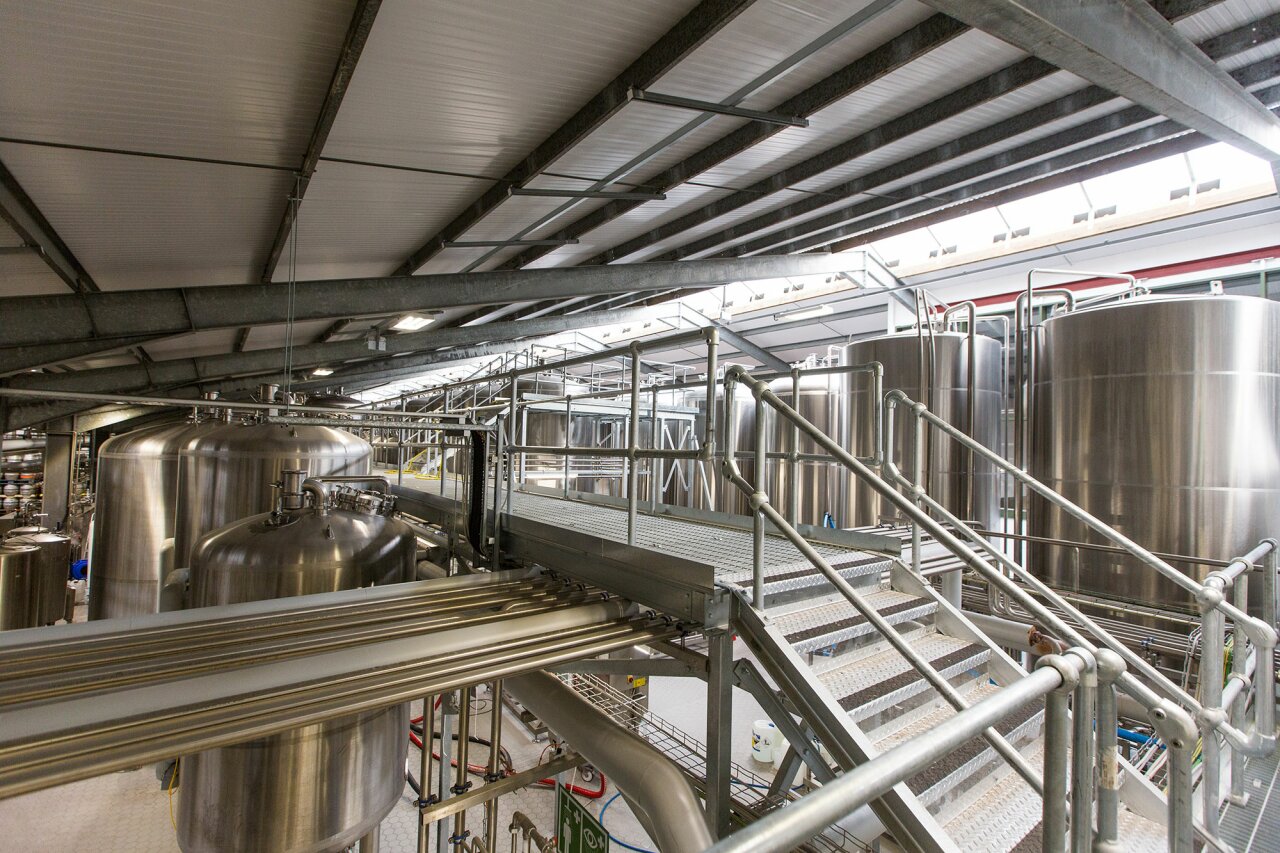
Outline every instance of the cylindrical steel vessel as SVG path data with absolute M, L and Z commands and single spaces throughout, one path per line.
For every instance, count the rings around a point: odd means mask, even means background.
M 224 426 L 215 422 L 181 422 L 142 428 L 110 438 L 99 447 L 97 467 L 97 488 L 93 544 L 90 559 L 88 608 L 89 620 L 126 617 L 157 612 L 161 585 L 167 572 L 173 568 L 170 540 L 174 536 L 179 451 L 189 440 Z
M 7 542 L 0 545 L 0 631 L 35 627 L 41 624 L 38 602 L 39 598 L 39 548 L 27 545 L 11 545 Z
M 254 741 L 184 757 L 181 762 L 177 815 L 179 845 L 185 853 L 219 853 L 232 850 L 289 853 L 326 853 L 343 850 L 380 823 L 403 793 L 408 731 L 408 706 L 399 705 L 293 730 Z M 191 604 L 197 607 L 317 593 L 410 580 L 414 577 L 416 544 L 412 531 L 401 521 L 341 509 L 307 509 L 257 515 L 208 533 L 194 548 L 191 566 Z
M 9 533 L 5 539 L 5 546 L 30 546 L 38 548 L 35 604 L 37 625 L 48 625 L 64 617 L 66 608 L 67 582 L 69 577 L 71 541 L 69 537 L 40 528 L 36 530 L 21 528 Z
M 272 509 L 276 498 L 275 485 L 285 469 L 307 470 L 314 476 L 369 474 L 372 446 L 350 432 L 325 426 L 260 424 L 226 424 L 190 439 L 179 452 L 174 555 L 176 568 L 188 567 L 195 542 L 206 533 L 231 522 Z
M 915 332 L 857 341 L 843 348 L 842 365 L 878 362 L 884 366 L 884 391 L 899 389 L 959 429 L 970 433 L 970 399 L 973 403 L 972 436 L 988 448 L 998 451 L 1002 402 L 1001 369 L 1002 346 L 996 340 L 980 335 L 973 338 L 973 394 L 969 389 L 970 375 L 969 336 L 955 332 L 940 332 L 924 337 L 925 391 L 921 391 L 921 342 Z M 960 518 L 997 530 L 1000 524 L 999 483 L 993 467 L 988 463 L 974 459 L 959 444 L 931 429 L 925 431 L 928 449 L 928 493 Z M 868 374 L 845 374 L 844 380 L 847 391 L 846 447 L 857 456 L 870 456 L 874 450 L 873 399 Z M 836 520 L 843 527 L 874 525 L 883 521 L 901 522 L 894 507 L 849 473 L 847 479 L 845 516 Z M 915 477 L 914 420 L 901 414 L 895 420 L 894 461 L 906 476 Z
M 1251 297 L 1193 296 L 1141 299 L 1069 313 L 1046 321 L 1039 332 L 1033 403 L 1031 474 L 1150 551 L 1226 560 L 1249 551 L 1260 539 L 1280 533 L 1280 437 L 1275 429 L 1280 412 L 1280 304 Z M 1131 558 L 1101 552 L 1032 544 L 1031 568 L 1055 587 L 1155 606 L 1193 610 L 1190 598 Z M 1058 510 L 1032 498 L 1028 530 L 1036 536 L 1111 544 Z M 1201 580 L 1210 568 L 1175 564 Z
M 693 507 L 741 515 L 750 514 L 748 497 L 725 480 L 720 473 L 728 420 L 731 416 L 737 425 L 736 451 L 738 464 L 744 478 L 751 483 L 755 484 L 755 467 L 753 454 L 755 447 L 755 398 L 740 386 L 735 391 L 732 411 L 727 411 L 722 387 L 718 387 L 714 400 L 715 412 L 715 437 L 717 458 L 711 462 L 694 464 L 691 502 Z M 704 434 L 707 409 L 706 391 L 698 388 L 687 391 L 685 405 L 699 411 L 694 426 L 694 434 L 700 443 Z
M 770 383 L 770 389 L 784 403 L 794 408 L 807 420 L 831 437 L 841 440 L 847 404 L 843 396 L 846 390 L 839 375 L 802 375 L 799 380 L 799 398 L 797 403 L 793 378 L 779 378 Z M 795 521 L 802 524 L 821 525 L 829 512 L 834 520 L 840 515 L 845 473 L 829 458 L 822 461 L 798 461 L 797 466 L 797 500 Z M 764 487 L 771 504 L 786 516 L 789 512 L 792 476 L 790 460 L 768 459 Z M 776 410 L 768 406 L 764 408 L 766 448 L 771 452 L 791 453 L 796 433 L 791 422 L 778 416 Z M 808 436 L 801 433 L 796 451 L 801 454 L 822 454 L 821 448 Z

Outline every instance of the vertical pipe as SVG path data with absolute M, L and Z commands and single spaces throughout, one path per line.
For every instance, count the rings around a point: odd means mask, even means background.
M 492 784 L 502 777 L 500 761 L 502 726 L 502 680 L 494 680 L 491 689 L 490 755 L 485 779 L 487 784 Z M 498 823 L 498 798 L 495 797 L 485 802 L 485 812 L 486 850 L 491 852 L 496 850 Z
M 1184 737 L 1172 739 L 1161 732 L 1170 753 L 1166 784 L 1168 804 L 1168 846 L 1170 853 L 1193 853 L 1196 838 L 1193 819 L 1193 777 L 1192 762 L 1195 746 L 1194 725 L 1189 725 Z
M 501 563 L 500 551 L 501 541 L 501 504 L 500 497 L 504 471 L 505 435 L 503 418 L 500 414 L 496 419 L 494 471 L 493 500 L 493 532 L 492 565 L 494 571 L 499 570 Z
M 1222 705 L 1224 643 L 1223 639 L 1224 619 L 1222 612 L 1215 607 L 1211 607 L 1202 616 L 1202 646 L 1200 668 L 1200 699 L 1205 709 L 1217 709 Z M 1203 819 L 1206 830 L 1215 837 L 1218 832 L 1221 789 L 1220 744 L 1216 730 L 1211 725 L 1202 726 L 1202 765 Z
M 1244 804 L 1244 756 L 1228 744 L 1230 752 L 1230 797 L 1233 804 Z M 1233 636 L 1232 667 L 1231 671 L 1233 676 L 1245 677 L 1247 666 L 1247 639 L 1241 622 L 1235 620 Z M 1243 732 L 1245 724 L 1245 713 L 1248 696 L 1247 690 L 1240 690 L 1229 709 L 1231 726 Z M 1249 575 L 1247 571 L 1241 573 L 1235 580 L 1233 590 L 1233 602 L 1240 610 L 1248 612 L 1248 585 Z
M 360 838 L 358 848 L 359 853 L 378 853 L 380 844 L 380 824 L 371 828 L 365 835 Z
M 510 395 L 508 421 L 507 427 L 508 431 L 507 447 L 517 444 L 516 429 L 517 419 L 516 415 L 517 407 L 517 396 L 518 378 L 514 371 L 510 376 L 509 391 Z M 506 490 L 505 511 L 510 512 L 512 504 L 512 497 L 514 486 L 514 479 L 515 459 L 514 452 L 509 452 L 509 457 L 506 462 Z
M 1275 703 L 1273 699 L 1275 691 L 1275 667 L 1269 664 L 1274 653 L 1273 643 L 1257 646 L 1258 655 L 1253 687 L 1255 699 L 1255 727 L 1259 733 L 1268 736 L 1275 731 Z M 1275 629 L 1277 624 L 1276 599 L 1277 570 L 1280 565 L 1280 545 L 1272 538 L 1270 542 L 1271 550 L 1264 559 L 1262 599 L 1263 617 L 1268 627 Z
M 403 471 L 406 461 L 404 457 L 404 444 L 405 432 L 402 430 L 397 430 L 397 486 L 403 486 Z M 402 412 L 407 412 L 407 400 L 402 400 L 401 407 Z
M 792 422 L 790 426 L 791 434 L 791 441 L 789 457 L 787 462 L 788 480 L 788 495 L 786 520 L 792 525 L 796 524 L 799 511 L 799 495 L 800 469 L 799 454 L 800 432 L 798 424 Z M 761 485 L 768 482 L 763 469 L 759 467 L 762 406 L 758 404 L 756 413 L 757 425 L 757 457 L 756 482 Z M 791 371 L 792 387 L 792 405 L 797 411 L 801 411 L 800 392 L 800 369 L 793 367 Z M 783 419 L 775 414 L 775 423 L 781 426 Z M 774 431 L 780 438 L 782 429 L 778 429 Z
M 1072 768 L 1070 833 L 1072 850 L 1086 853 L 1092 849 L 1095 750 L 1094 745 L 1094 720 L 1098 689 L 1097 670 L 1093 660 L 1086 660 L 1075 689 L 1072 712 L 1073 746 L 1071 753 Z M 1079 649 L 1072 654 L 1085 654 Z
M 765 440 L 765 406 L 763 400 L 757 397 L 755 405 L 755 493 L 752 497 L 753 513 L 753 549 L 752 553 L 753 605 L 757 610 L 764 610 L 764 515 L 758 504 L 762 500 L 767 499 L 763 489 L 765 467 L 767 463 L 767 452 Z
M 1014 364 L 1013 463 L 1020 470 L 1026 471 L 1024 455 L 1022 425 L 1025 412 L 1025 388 L 1023 312 L 1030 309 L 1032 277 L 1028 273 L 1027 292 L 1015 300 L 1014 347 L 1013 356 Z M 1022 519 L 1024 490 L 1022 484 L 1015 478 L 1013 482 L 1013 496 L 1012 527 L 1014 533 L 1024 534 Z M 1021 539 L 1014 539 L 1013 544 L 1013 561 L 1024 564 L 1024 545 Z
M 467 687 L 460 691 L 458 730 L 458 752 L 455 782 L 450 791 L 456 796 L 463 794 L 471 787 L 468 777 L 469 743 L 470 733 L 470 710 L 474 687 Z M 464 843 L 468 835 L 466 827 L 466 809 L 461 809 L 455 814 L 453 835 L 449 841 L 456 846 Z M 448 767 L 442 760 L 441 765 L 441 773 L 447 775 Z
M 437 780 L 437 802 L 441 802 L 448 798 L 450 792 L 449 771 L 452 752 L 452 736 L 451 715 L 454 693 L 441 694 L 440 745 Z M 442 823 L 436 829 L 436 853 L 449 853 L 450 849 L 449 833 Z
M 419 771 L 420 788 L 419 809 L 426 805 L 429 799 L 431 764 L 431 757 L 434 746 L 435 718 L 434 696 L 428 695 L 423 698 L 423 709 L 422 746 Z M 427 853 L 429 844 L 429 835 L 430 825 L 422 820 L 421 813 L 418 822 L 418 840 L 417 849 L 418 853 Z
M 721 629 L 707 633 L 708 644 L 707 735 L 706 816 L 712 836 L 722 838 L 730 832 L 731 763 L 733 664 L 733 634 L 727 630 Z
M 715 443 L 716 418 L 715 411 L 715 394 L 717 382 L 718 365 L 717 361 L 718 351 L 718 330 L 713 326 L 707 329 L 706 336 L 707 357 L 706 398 L 707 411 L 704 423 L 703 448 L 705 453 L 714 455 Z M 733 420 L 729 415 L 729 409 L 726 403 L 726 416 Z M 707 455 L 707 462 L 712 461 L 713 455 Z
M 1119 790 L 1120 786 L 1117 737 L 1118 709 L 1115 681 L 1125 670 L 1124 662 L 1113 652 L 1107 649 L 1100 649 L 1095 653 L 1098 679 L 1098 689 L 1096 703 L 1096 753 L 1098 786 L 1096 836 L 1093 849 L 1095 853 L 1120 853 L 1121 849 L 1118 838 Z
M 627 467 L 627 545 L 634 545 L 638 505 L 638 464 L 637 449 L 639 438 L 639 400 L 641 371 L 638 344 L 631 344 L 631 367 L 630 419 L 628 425 L 628 435 L 626 463 Z
M 920 493 L 924 490 L 925 466 L 924 458 L 925 450 L 924 438 L 925 426 L 923 419 L 917 416 L 913 418 L 914 428 L 913 453 L 914 473 L 913 500 L 917 507 L 922 507 Z M 917 521 L 912 524 L 911 538 L 912 558 L 912 568 L 917 577 L 921 571 L 921 524 Z M 948 578 L 955 576 L 958 582 L 959 578 L 957 571 L 944 576 L 944 587 L 948 582 Z M 944 595 L 950 600 L 951 591 L 944 589 Z
M 1046 696 L 1043 811 L 1042 820 L 1042 850 L 1046 853 L 1066 853 L 1068 759 L 1071 731 L 1067 703 L 1067 691 L 1060 687 Z

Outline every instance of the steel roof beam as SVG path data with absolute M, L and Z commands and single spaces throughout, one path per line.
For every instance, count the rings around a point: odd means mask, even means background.
M 356 316 L 382 316 L 403 312 L 476 305 L 687 287 L 712 287 L 729 282 L 842 272 L 847 259 L 811 256 L 695 261 L 666 264 L 638 264 L 595 267 L 346 279 L 300 282 L 295 286 L 292 312 L 287 288 L 269 284 L 225 285 L 67 295 L 43 295 L 0 299 L 0 340 L 11 348 L 0 352 L 0 374 L 11 369 L 5 357 L 22 346 L 95 340 L 104 341 L 104 350 L 119 346 L 114 340 L 125 336 L 178 334 L 207 329 L 276 324 Z
M 0 217 L 21 237 L 23 241 L 37 251 L 42 259 L 74 292 L 97 292 L 100 288 L 64 242 L 8 169 L 0 162 Z
M 385 338 L 386 350 L 372 352 L 364 340 L 294 346 L 289 363 L 297 370 L 441 348 L 548 335 L 575 329 L 652 319 L 658 312 L 654 308 L 594 312 L 590 314 L 496 323 L 482 326 L 446 329 L 390 335 Z M 18 388 L 113 393 L 152 387 L 189 385 L 231 377 L 281 371 L 285 364 L 286 351 L 283 347 L 245 352 L 156 361 L 145 364 L 82 370 L 64 374 L 20 374 L 11 378 L 9 384 Z
M 932 126 L 999 98 L 1058 72 L 1057 68 L 1044 60 L 1028 57 L 885 123 L 682 216 L 585 260 L 583 264 L 617 262 L 650 246 L 677 236 L 858 159 Z M 836 186 L 804 198 L 784 209 L 817 209 L 847 195 L 845 186 Z M 649 260 L 675 260 L 692 256 L 718 237 L 714 235 L 659 255 Z M 1172 10 L 1178 17 L 1215 5 L 1222 0 L 1190 0 Z M 773 211 L 750 221 L 777 221 Z M 739 223 L 725 230 L 735 233 L 745 226 Z
M 1047 137 L 902 187 L 891 196 L 876 197 L 770 234 L 732 249 L 734 253 L 789 251 L 796 252 L 818 249 L 844 239 L 870 230 L 863 220 L 893 207 L 905 211 L 930 210 L 982 192 L 981 188 L 1003 188 L 1017 181 L 1028 181 L 1083 164 L 1098 157 L 1117 154 L 1137 146 L 1157 142 L 1187 132 L 1187 128 L 1173 121 L 1156 121 L 1159 117 L 1144 107 L 1134 106 Z M 1280 76 L 1280 58 L 1274 58 L 1234 72 L 1245 80 L 1258 76 L 1270 82 Z M 1274 97 L 1275 87 L 1258 91 L 1264 101 Z
M 786 115 L 809 116 L 835 103 L 939 47 L 968 30 L 967 26 L 945 15 L 934 15 L 860 57 L 812 86 L 776 105 L 770 112 Z M 669 192 L 719 164 L 763 142 L 784 129 L 780 126 L 752 122 L 736 130 L 646 181 L 646 185 L 661 192 Z M 549 237 L 578 238 L 602 226 L 635 208 L 644 202 L 612 202 L 595 210 Z M 520 254 L 501 265 L 505 269 L 520 268 L 548 253 L 534 249 Z
M 751 5 L 754 0 L 703 0 L 699 4 L 586 104 L 450 223 L 430 238 L 396 270 L 396 274 L 407 275 L 417 271 L 447 243 L 456 241 L 508 197 L 508 187 L 522 185 L 539 174 L 599 127 L 629 102 L 632 87 L 646 88 L 657 81 Z
M 632 100 L 647 103 L 698 112 L 737 117 L 759 122 L 797 128 L 807 128 L 810 122 L 802 117 L 775 112 L 755 110 L 729 105 L 653 92 L 633 87 L 630 94 Z
M 331 130 L 380 7 L 382 0 L 358 0 L 327 91 L 297 174 L 296 201 L 300 204 L 319 162 L 324 145 Z M 290 236 L 296 211 L 296 205 L 291 198 L 286 205 L 259 279 L 263 283 L 271 283 L 283 249 Z
M 339 386 L 350 388 L 349 383 L 370 380 L 372 384 L 362 387 L 375 387 L 395 380 L 414 376 L 445 365 L 519 350 L 527 346 L 529 342 L 495 342 L 475 346 L 463 347 L 394 359 L 386 359 L 359 365 L 320 379 L 295 381 L 291 387 L 295 390 L 309 390 Z
M 1208 136 L 1271 161 L 1280 159 L 1280 121 L 1143 0 L 924 0 L 929 5 L 1130 100 Z
M 722 339 L 739 352 L 755 360 L 772 371 L 786 374 L 790 369 L 790 365 L 767 350 L 744 337 L 717 320 L 710 323 L 717 328 Z

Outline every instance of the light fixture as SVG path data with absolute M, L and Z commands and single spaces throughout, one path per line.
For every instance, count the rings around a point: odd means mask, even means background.
M 419 330 L 434 322 L 435 317 L 429 317 L 413 314 L 409 314 L 399 319 L 391 328 L 400 331 L 406 331 L 410 332 Z
M 333 374 L 333 370 L 329 368 L 320 367 L 313 370 L 312 375 L 317 376 L 328 376 Z
M 829 315 L 834 311 L 828 303 L 814 306 L 776 313 L 772 316 L 775 321 L 794 320 L 799 320 L 810 319 Z

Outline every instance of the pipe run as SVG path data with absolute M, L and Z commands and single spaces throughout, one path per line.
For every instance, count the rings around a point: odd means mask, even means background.
M 563 736 L 594 765 L 617 783 L 644 828 L 663 853 L 694 853 L 712 846 L 714 840 L 704 818 L 702 803 L 689 781 L 675 764 L 645 740 L 619 726 L 559 679 L 545 672 L 535 672 L 504 680 L 505 688 L 550 728 Z

